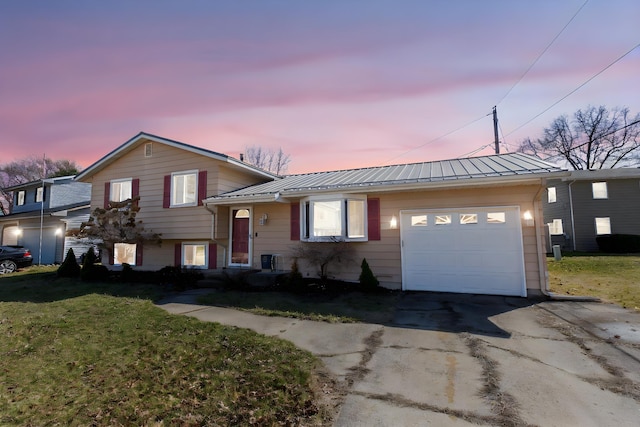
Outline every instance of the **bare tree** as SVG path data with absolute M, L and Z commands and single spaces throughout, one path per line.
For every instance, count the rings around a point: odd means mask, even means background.
M 628 108 L 616 108 L 609 110 L 604 106 L 590 107 L 576 111 L 571 119 L 566 114 L 553 120 L 550 126 L 544 129 L 543 137 L 535 140 L 528 138 L 521 142 L 518 151 L 535 155 L 546 160 L 558 162 L 565 162 L 572 168 L 576 170 L 591 169 L 606 169 L 618 167 L 633 166 L 640 164 L 640 113 L 631 118 Z
M 245 148 L 244 160 L 248 163 L 277 175 L 286 174 L 290 161 L 290 155 L 283 152 L 282 148 L 275 150 L 258 146 L 250 146 Z
M 39 180 L 46 178 L 74 175 L 79 172 L 79 167 L 74 161 L 66 160 L 55 160 L 45 157 L 40 157 L 33 156 L 14 161 L 0 166 L 0 211 L 4 214 L 8 214 L 11 210 L 13 202 L 11 194 L 4 189 L 6 188 L 25 183 Z
M 82 224 L 80 230 L 76 233 L 72 233 L 78 237 L 85 237 L 97 242 L 98 247 L 112 253 L 115 243 L 129 243 L 142 244 L 149 243 L 159 245 L 161 242 L 161 235 L 150 230 L 146 230 L 141 220 L 136 220 L 136 216 L 140 209 L 138 205 L 139 196 L 120 202 L 111 202 L 107 209 L 99 208 L 94 209 L 88 221 Z

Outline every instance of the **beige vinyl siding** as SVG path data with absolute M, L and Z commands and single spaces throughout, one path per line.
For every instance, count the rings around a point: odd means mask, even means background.
M 522 213 L 528 210 L 534 213 L 534 199 L 544 192 L 538 184 L 526 186 L 507 186 L 477 189 L 441 190 L 367 194 L 380 199 L 381 241 L 351 242 L 354 249 L 353 262 L 348 265 L 332 266 L 329 273 L 347 281 L 357 281 L 360 273 L 360 265 L 362 258 L 366 258 L 372 270 L 383 286 L 400 290 L 402 279 L 400 243 L 400 229 L 390 229 L 390 221 L 393 215 L 399 220 L 400 210 L 418 209 L 505 206 L 519 206 Z M 282 265 L 288 270 L 291 264 L 291 246 L 300 243 L 290 240 L 290 204 L 271 203 L 254 206 L 254 234 L 259 233 L 253 240 L 254 248 L 253 267 L 260 268 L 260 255 L 277 253 L 283 255 Z M 539 292 L 540 288 L 540 270 L 536 232 L 541 234 L 540 241 L 544 242 L 544 229 L 540 227 L 523 227 L 523 239 L 527 288 Z M 317 267 L 301 263 L 300 267 L 303 275 L 313 277 L 317 276 Z M 265 212 L 269 218 L 265 226 L 258 225 L 258 217 Z M 536 216 L 537 222 L 543 217 L 540 207 Z
M 163 242 L 161 247 L 145 247 L 143 257 L 144 269 L 155 269 L 174 264 L 174 243 L 186 241 L 209 241 L 213 238 L 214 216 L 203 206 L 196 206 L 173 208 L 163 208 L 164 176 L 175 172 L 197 170 L 207 170 L 207 196 L 217 195 L 222 192 L 247 186 L 265 181 L 265 179 L 242 169 L 228 166 L 225 162 L 168 145 L 153 142 L 152 156 L 145 158 L 143 141 L 101 170 L 97 172 L 87 181 L 93 184 L 91 202 L 92 209 L 104 206 L 104 184 L 113 180 L 126 178 L 139 179 L 140 211 L 136 219 L 142 220 L 144 228 L 161 234 Z M 222 214 L 217 238 L 222 238 L 218 250 L 218 266 L 223 266 L 223 257 L 228 231 L 228 224 L 222 207 Z

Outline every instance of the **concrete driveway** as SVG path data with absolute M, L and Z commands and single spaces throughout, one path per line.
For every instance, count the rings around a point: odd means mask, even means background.
M 169 312 L 251 329 L 260 333 L 285 339 L 319 357 L 335 380 L 327 380 L 327 395 L 341 389 L 335 426 L 460 426 L 483 425 L 596 426 L 636 426 L 640 424 L 640 314 L 602 303 L 570 301 L 535 301 L 519 298 L 433 293 L 405 293 L 399 300 L 392 324 L 336 324 L 260 316 L 230 309 L 194 305 L 194 293 L 186 293 L 158 304 Z

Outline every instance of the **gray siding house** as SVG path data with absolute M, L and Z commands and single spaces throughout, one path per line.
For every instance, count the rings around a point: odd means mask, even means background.
M 544 220 L 548 229 L 547 244 L 550 252 L 552 245 L 560 245 L 563 250 L 591 252 L 599 250 L 596 239 L 598 235 L 617 234 L 631 234 L 640 235 L 640 168 L 621 168 L 615 169 L 573 171 L 568 177 L 547 180 L 547 192 L 543 199 Z
M 13 207 L 11 213 L 0 217 L 0 245 L 19 245 L 29 248 L 32 254 L 35 264 L 53 264 L 62 262 L 68 249 L 73 247 L 78 257 L 84 251 L 87 244 L 79 239 L 66 236 L 68 230 L 79 228 L 81 222 L 88 220 L 90 211 L 91 184 L 75 182 L 71 176 L 44 179 L 18 185 L 5 189 L 13 193 Z

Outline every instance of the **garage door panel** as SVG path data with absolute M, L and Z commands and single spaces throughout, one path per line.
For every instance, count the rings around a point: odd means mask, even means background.
M 519 208 L 515 207 L 494 207 L 490 208 L 474 208 L 401 212 L 401 221 L 403 289 L 433 291 L 512 295 L 525 295 L 524 268 L 524 260 Z M 421 218 L 422 222 L 420 226 L 411 225 L 412 218 Z M 448 221 L 450 217 L 451 223 L 436 226 L 436 220 Z

